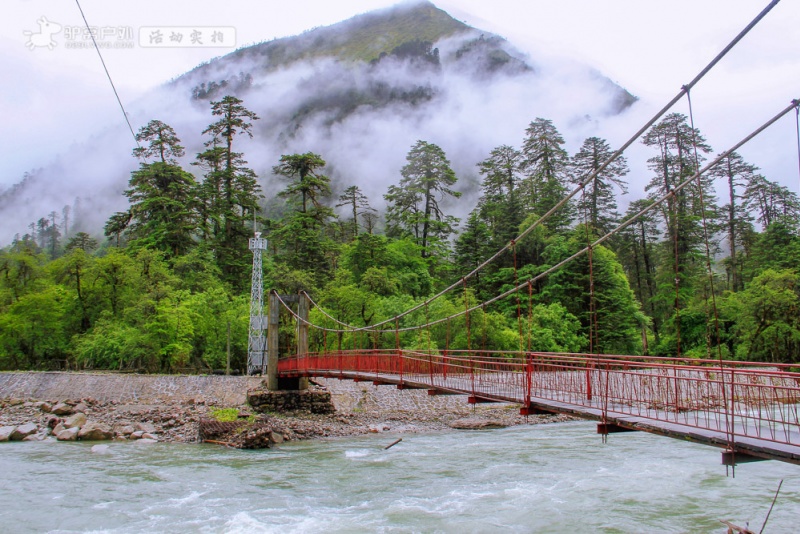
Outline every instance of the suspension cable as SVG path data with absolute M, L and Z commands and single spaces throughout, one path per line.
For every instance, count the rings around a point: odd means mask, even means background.
M 98 55 L 104 70 L 120 108 L 134 141 L 138 148 L 141 148 L 127 113 L 110 74 L 95 38 L 87 19 L 80 4 L 79 0 L 75 0 L 78 8 L 83 19 L 88 33 L 91 38 L 95 49 Z
M 716 300 L 713 270 L 711 264 L 711 256 L 702 178 L 698 173 L 697 178 L 697 189 L 701 210 L 703 234 L 705 247 L 705 259 L 714 316 L 714 325 L 717 353 L 720 366 L 720 377 L 726 424 L 727 444 L 732 456 L 735 458 L 735 439 L 733 425 L 733 398 L 731 398 L 731 405 L 729 410 L 725 385 L 725 371 L 723 365 L 723 357 L 721 347 L 721 340 L 719 324 L 719 315 Z M 694 124 L 692 103 L 690 94 L 687 90 L 687 98 L 694 151 L 696 173 L 699 166 L 699 161 L 697 149 L 697 136 Z M 706 355 L 710 357 L 710 347 Z M 735 459 L 733 471 L 735 477 Z M 730 385 L 733 387 L 733 376 Z
M 516 306 L 518 327 L 519 345 L 519 350 L 522 351 L 524 346 L 522 326 L 521 300 L 519 291 L 515 292 L 516 302 Z M 516 242 L 512 239 L 513 261 L 513 267 L 514 269 L 513 274 L 514 286 L 519 286 L 518 273 L 518 268 L 517 255 Z
M 471 349 L 471 332 L 470 315 L 470 311 L 468 299 L 468 294 L 466 278 L 462 278 L 463 288 L 464 291 L 465 321 L 466 332 L 467 348 L 468 353 Z M 479 307 L 477 306 L 472 309 L 476 309 Z
M 798 161 L 798 170 L 800 175 L 800 100 L 794 100 L 795 107 L 796 113 L 796 129 L 797 139 Z
M 532 345 L 532 339 L 533 317 L 533 283 L 530 281 L 528 281 L 528 326 L 527 347 L 527 351 L 530 352 Z
M 669 204 L 669 209 L 673 220 L 672 224 L 673 234 L 674 276 L 674 280 L 675 294 L 674 299 L 675 321 L 676 343 L 676 357 L 681 358 L 681 335 L 680 312 L 680 272 L 679 227 L 680 222 L 678 214 L 677 204 L 679 204 L 674 189 L 671 193 L 671 201 Z

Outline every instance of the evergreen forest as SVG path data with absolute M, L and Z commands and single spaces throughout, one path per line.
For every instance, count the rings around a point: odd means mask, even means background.
M 800 198 L 774 178 L 764 176 L 756 165 L 733 153 L 685 188 L 675 188 L 715 155 L 710 145 L 684 115 L 672 112 L 652 127 L 640 141 L 650 150 L 645 191 L 628 192 L 628 166 L 623 156 L 601 169 L 614 151 L 602 137 L 588 137 L 573 155 L 552 120 L 533 118 L 517 146 L 502 145 L 479 157 L 480 199 L 464 218 L 455 217 L 462 185 L 442 147 L 422 139 L 407 148 L 406 162 L 381 199 L 368 198 L 356 184 L 330 183 L 323 153 L 284 154 L 273 166 L 270 179 L 283 185 L 266 195 L 240 147 L 242 137 L 252 137 L 258 116 L 232 95 L 211 102 L 209 126 L 197 134 L 204 146 L 187 169 L 178 163 L 186 152 L 172 127 L 155 119 L 139 130 L 133 155 L 139 162 L 124 192 L 130 208 L 112 215 L 96 233 L 75 223 L 76 206 L 44 215 L 0 252 L 0 370 L 104 369 L 134 372 L 212 372 L 225 369 L 228 354 L 234 370 L 246 369 L 252 256 L 247 245 L 256 228 L 269 242 L 263 273 L 265 289 L 291 295 L 304 290 L 336 321 L 366 327 L 392 318 L 463 279 L 462 287 L 404 317 L 396 327 L 425 323 L 455 314 L 533 279 L 525 288 L 461 316 L 429 328 L 398 332 L 401 347 L 435 351 L 467 349 L 675 356 L 789 363 L 800 362 Z M 312 329 L 311 350 L 396 345 L 395 336 L 326 335 Z M 572 261 L 558 265 L 627 220 L 632 223 Z M 287 317 L 282 329 L 282 344 L 291 346 L 295 327 Z M 314 309 L 311 322 L 334 327 L 334 321 Z M 554 211 L 567 194 L 594 174 L 576 196 Z M 635 216 L 663 196 L 667 199 L 641 217 Z

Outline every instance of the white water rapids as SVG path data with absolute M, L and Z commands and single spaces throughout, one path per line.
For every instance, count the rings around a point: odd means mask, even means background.
M 458 534 L 492 532 L 726 532 L 722 519 L 759 531 L 781 478 L 784 482 L 765 533 L 797 532 L 800 515 L 800 466 L 771 461 L 739 465 L 734 478 L 726 476 L 719 449 L 641 433 L 612 434 L 604 445 L 591 422 L 573 422 L 493 430 L 399 435 L 387 433 L 354 438 L 288 443 L 271 450 L 243 451 L 208 445 L 110 443 L 104 453 L 91 453 L 91 443 L 0 443 L 0 530 L 7 532 L 98 532 L 121 533 L 156 532 L 262 533 L 309 532 L 452 532 Z M 399 437 L 404 439 L 388 451 L 383 448 Z

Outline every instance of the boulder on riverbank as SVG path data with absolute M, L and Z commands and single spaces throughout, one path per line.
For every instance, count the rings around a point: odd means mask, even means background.
M 38 430 L 38 426 L 32 423 L 28 423 L 19 426 L 11 433 L 10 438 L 11 441 L 22 441 L 29 436 L 36 434 Z
M 76 427 L 71 427 L 73 428 L 59 430 L 57 433 L 54 431 L 57 441 L 73 441 L 77 440 L 80 428 Z
M 71 428 L 76 427 L 80 428 L 84 426 L 87 422 L 87 418 L 85 414 L 81 413 L 76 413 L 68 417 L 63 423 L 64 428 Z
M 51 409 L 51 413 L 61 416 L 65 415 L 69 415 L 73 413 L 73 407 L 66 403 L 62 402 L 57 404 Z
M 102 423 L 89 422 L 82 426 L 78 434 L 78 439 L 86 441 L 100 441 L 113 439 L 114 433 L 109 426 Z
M 501 421 L 492 419 L 463 418 L 453 421 L 448 425 L 452 428 L 457 429 L 473 430 L 488 429 L 504 428 L 509 425 Z
M 16 430 L 17 426 L 4 426 L 0 428 L 0 442 L 9 441 L 11 436 Z

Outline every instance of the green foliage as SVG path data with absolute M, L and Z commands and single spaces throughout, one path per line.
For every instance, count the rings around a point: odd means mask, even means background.
M 732 329 L 736 342 L 736 356 L 741 359 L 782 363 L 792 363 L 800 361 L 800 278 L 796 272 L 789 270 L 779 270 L 767 269 L 749 283 L 744 291 L 728 295 L 723 305 L 723 316 L 734 325 Z
M 173 257 L 185 254 L 194 244 L 192 236 L 197 227 L 196 213 L 194 203 L 194 191 L 196 186 L 194 177 L 177 165 L 161 162 L 157 162 L 150 164 L 142 164 L 139 170 L 133 172 L 125 194 L 130 202 L 130 221 L 127 227 L 127 233 L 133 247 L 151 248 L 162 251 Z M 117 233 L 118 224 L 125 215 L 114 215 L 107 225 L 106 230 L 109 235 Z
M 308 32 L 291 42 L 287 39 L 280 39 L 241 51 L 240 54 L 256 54 L 260 57 L 269 57 L 268 65 L 275 68 L 300 59 L 311 59 L 323 57 L 333 57 L 340 59 L 368 62 L 379 58 L 381 54 L 387 54 L 399 46 L 412 41 L 434 42 L 459 32 L 467 31 L 469 27 L 451 17 L 446 13 L 426 1 L 409 6 L 397 6 L 381 13 L 370 13 L 358 16 L 346 22 L 345 32 L 340 28 L 318 28 Z
M 593 340 L 592 351 L 613 354 L 638 354 L 641 350 L 641 332 L 647 321 L 629 285 L 628 280 L 614 252 L 602 246 L 593 247 L 591 265 L 588 255 L 584 255 L 567 264 L 549 276 L 542 291 L 542 298 L 550 302 L 559 302 L 581 322 L 583 335 Z M 587 246 L 586 228 L 582 225 L 577 227 L 568 240 L 554 240 L 544 252 L 551 265 Z M 590 281 L 594 284 L 593 292 L 590 287 Z
M 36 292 L 29 293 L 15 301 L 0 314 L 0 364 L 7 368 L 17 369 L 21 368 L 44 369 L 59 368 L 58 362 L 63 359 L 68 347 L 67 327 L 63 318 L 69 306 L 70 297 L 64 288 L 56 285 L 45 285 Z
M 238 420 L 239 411 L 238 408 L 213 408 L 208 411 L 212 418 L 219 422 L 233 422 Z
M 449 188 L 456 183 L 457 179 L 443 150 L 437 145 L 419 140 L 411 149 L 406 157 L 407 163 L 401 170 L 402 178 L 397 186 L 392 185 L 384 197 L 389 204 L 387 211 L 387 234 L 394 237 L 412 237 L 422 250 L 422 256 L 440 258 L 448 253 L 448 238 L 453 233 L 459 221 L 456 217 L 445 214 L 439 200 L 448 197 L 460 198 L 461 193 Z
M 569 176 L 569 157 L 563 145 L 565 141 L 550 119 L 537 118 L 529 124 L 522 148 L 522 164 L 525 175 L 521 182 L 522 203 L 524 207 L 541 217 L 551 210 L 568 192 L 567 184 Z M 550 230 L 556 232 L 565 230 L 573 218 L 573 206 L 568 203 L 550 217 L 545 223 Z
M 530 341 L 524 340 L 530 346 L 532 351 L 551 352 L 580 352 L 588 349 L 588 338 L 580 332 L 580 323 L 576 317 L 568 312 L 565 307 L 557 303 L 547 305 L 541 304 L 534 306 L 531 312 L 531 317 L 526 323 L 526 330 L 523 337 L 529 336 Z
M 603 139 L 589 138 L 571 159 L 553 122 L 540 118 L 531 121 L 521 148 L 498 146 L 477 167 L 482 180 L 480 198 L 459 235 L 444 198 L 457 199 L 455 175 L 441 147 L 420 140 L 411 148 L 397 184 L 388 188 L 384 213 L 378 213 L 357 185 L 334 184 L 341 195 L 334 199 L 323 156 L 313 153 L 283 155 L 272 171 L 287 180 L 286 188 L 261 207 L 269 217 L 257 218 L 259 191 L 255 173 L 233 147 L 241 135 L 251 135 L 255 116 L 235 96 L 210 103 L 215 120 L 203 133 L 209 137 L 196 162 L 203 175 L 199 183 L 176 163 L 184 151 L 170 126 L 154 120 L 139 132 L 141 167 L 133 173 L 126 193 L 131 207 L 112 216 L 104 229 L 111 242 L 102 246 L 87 232 L 67 232 L 68 209 L 59 228 L 54 211 L 30 227 L 31 231 L 0 252 L 0 369 L 74 368 L 156 372 L 211 371 L 226 368 L 229 353 L 233 370 L 245 369 L 249 318 L 250 253 L 247 246 L 254 218 L 270 239 L 263 275 L 266 287 L 287 295 L 307 290 L 336 320 L 360 327 L 383 323 L 384 333 L 310 331 L 311 350 L 396 347 L 443 352 L 456 350 L 582 352 L 728 357 L 774 362 L 800 362 L 800 243 L 797 195 L 755 173 L 756 169 L 732 154 L 714 174 L 727 181 L 729 191 L 723 226 L 718 224 L 710 179 L 693 184 L 615 236 L 539 279 L 539 275 L 585 248 L 618 220 L 613 189 L 624 189 L 625 163 L 609 166 L 577 198 L 577 218 L 572 205 L 515 241 L 563 197 L 568 186 L 598 170 L 611 151 Z M 632 217 L 694 173 L 693 141 L 702 154 L 710 150 L 681 114 L 672 114 L 647 133 L 645 144 L 654 148 L 649 198 L 632 202 L 625 217 Z M 508 249 L 454 292 L 428 303 L 433 294 L 475 269 L 506 244 Z M 715 234 L 728 236 L 730 256 L 714 266 Z M 295 344 L 295 325 L 285 317 L 280 327 L 281 348 Z M 398 54 L 433 56 L 434 52 L 423 40 L 397 50 Z M 337 324 L 318 310 L 312 310 L 311 322 L 336 329 Z M 488 305 L 482 303 L 516 286 L 520 291 Z M 706 228 L 708 232 L 713 291 L 706 265 Z M 714 296 L 720 307 L 719 344 L 714 316 Z M 344 208 L 348 217 L 338 220 L 332 208 Z M 392 318 L 417 305 L 417 310 L 396 321 Z M 423 6 L 417 14 L 436 8 Z
M 622 193 L 627 193 L 627 183 L 621 178 L 628 173 L 627 160 L 623 157 L 618 157 L 601 171 L 601 167 L 614 153 L 605 140 L 597 137 L 591 137 L 585 140 L 581 148 L 573 157 L 571 161 L 571 181 L 576 184 L 582 183 L 593 176 L 583 190 L 577 204 L 577 211 L 584 221 L 601 234 L 605 234 L 613 228 L 620 219 L 617 208 L 614 186 Z

